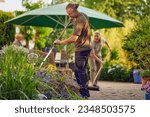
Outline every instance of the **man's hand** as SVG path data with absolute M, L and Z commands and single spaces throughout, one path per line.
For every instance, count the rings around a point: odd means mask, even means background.
M 57 40 L 54 41 L 54 44 L 57 45 L 61 45 L 61 41 L 57 39 Z

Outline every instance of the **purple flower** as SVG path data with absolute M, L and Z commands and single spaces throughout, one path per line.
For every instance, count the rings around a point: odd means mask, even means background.
M 62 91 L 61 90 L 60 95 L 61 98 L 66 100 L 70 98 L 70 97 L 66 92 Z
M 136 74 L 140 72 L 138 69 L 137 70 L 133 70 L 133 74 Z
M 43 78 L 45 76 L 45 72 L 41 71 L 38 71 L 36 74 L 36 76 Z

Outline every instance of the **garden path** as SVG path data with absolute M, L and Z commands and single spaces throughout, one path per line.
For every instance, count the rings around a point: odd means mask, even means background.
M 89 100 L 144 100 L 145 92 L 143 91 L 141 91 L 141 84 L 128 83 L 120 82 L 115 82 L 103 81 L 99 81 L 98 84 L 100 87 L 100 91 L 91 91 L 90 89 L 90 93 L 91 97 L 90 96 Z

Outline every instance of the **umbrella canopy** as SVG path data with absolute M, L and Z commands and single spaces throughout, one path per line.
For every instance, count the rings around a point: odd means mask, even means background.
M 57 28 L 65 28 L 63 27 L 67 24 L 68 20 L 66 11 L 66 7 L 68 3 L 62 3 L 64 4 L 59 4 L 50 6 L 45 8 L 42 8 L 30 11 L 23 14 L 6 22 L 6 23 L 13 24 L 29 26 L 41 26 Z M 119 21 L 102 13 L 99 12 L 85 7 L 79 6 L 78 11 L 86 14 L 87 15 L 88 15 L 91 27 L 96 29 L 103 28 L 120 27 L 124 26 L 123 25 L 122 22 Z M 69 27 L 71 27 L 70 25 Z

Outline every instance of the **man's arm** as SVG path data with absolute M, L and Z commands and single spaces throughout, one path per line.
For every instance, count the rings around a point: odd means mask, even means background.
M 73 34 L 70 38 L 63 40 L 56 40 L 55 39 L 54 44 L 61 45 L 66 45 L 71 43 L 75 43 L 78 38 L 78 36 L 74 35 Z

